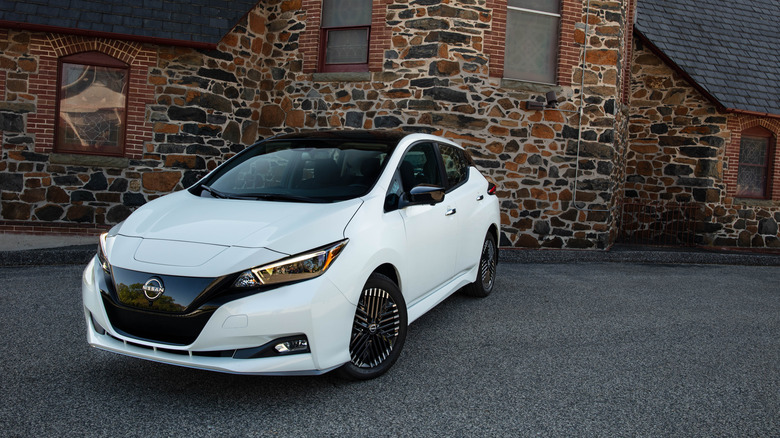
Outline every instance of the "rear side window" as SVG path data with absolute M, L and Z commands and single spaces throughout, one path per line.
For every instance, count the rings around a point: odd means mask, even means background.
M 456 147 L 440 143 L 439 148 L 445 168 L 445 170 L 447 177 L 447 186 L 448 190 L 457 186 L 463 183 L 468 179 L 469 169 L 469 161 L 464 151 Z

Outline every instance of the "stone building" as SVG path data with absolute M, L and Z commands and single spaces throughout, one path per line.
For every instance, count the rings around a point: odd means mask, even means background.
M 54 1 L 3 2 L 0 9 L 0 124 L 2 135 L 0 232 L 94 232 L 124 219 L 132 209 L 156 197 L 192 184 L 199 176 L 254 141 L 277 133 L 306 129 L 390 129 L 438 134 L 457 140 L 469 150 L 479 166 L 499 183 L 502 202 L 502 246 L 607 249 L 617 237 L 626 166 L 632 34 L 633 0 L 278 0 L 231 2 L 215 8 L 205 1 L 144 2 L 140 9 L 112 0 L 72 0 L 67 10 Z M 109 104 L 87 104 L 101 99 Z
M 780 35 L 777 31 L 780 3 L 769 0 L 753 0 L 737 3 L 714 0 L 640 0 L 638 4 L 632 72 L 629 141 L 626 157 L 625 213 L 622 228 L 624 232 L 646 231 L 647 223 L 683 221 L 688 227 L 675 227 L 673 241 L 690 239 L 694 244 L 720 247 L 779 248 L 778 223 L 780 219 L 780 155 L 775 152 L 780 132 Z M 649 213 L 643 220 L 636 213 Z

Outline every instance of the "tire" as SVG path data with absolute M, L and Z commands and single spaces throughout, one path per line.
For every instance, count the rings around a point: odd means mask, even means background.
M 363 289 L 357 306 L 350 336 L 349 351 L 351 360 L 339 369 L 341 376 L 352 380 L 366 380 L 375 378 L 385 373 L 398 359 L 406 337 L 408 322 L 406 307 L 401 291 L 394 282 L 384 275 L 375 273 L 371 275 Z
M 477 278 L 475 282 L 470 284 L 463 288 L 463 292 L 467 295 L 477 297 L 487 297 L 492 291 L 495 285 L 496 273 L 496 268 L 498 260 L 498 249 L 495 237 L 490 233 L 488 233 L 483 244 L 479 264 L 479 269 Z

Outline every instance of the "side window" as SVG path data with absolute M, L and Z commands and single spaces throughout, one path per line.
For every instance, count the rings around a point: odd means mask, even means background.
M 124 152 L 129 66 L 119 60 L 98 52 L 86 52 L 61 58 L 59 64 L 57 115 L 55 149 L 60 152 L 88 153 L 102 155 L 123 156 Z
M 560 0 L 508 0 L 507 9 L 504 78 L 550 84 L 556 84 L 557 62 L 561 16 Z
M 406 153 L 390 184 L 386 198 L 385 207 L 385 211 L 391 211 L 397 209 L 404 196 L 410 192 L 413 187 L 423 184 L 442 187 L 443 186 L 439 163 L 436 151 L 435 145 L 431 143 L 419 143 L 412 146 Z
M 321 34 L 320 72 L 343 72 L 368 71 L 369 40 L 372 15 L 372 0 L 323 0 L 322 11 Z
M 469 162 L 464 151 L 456 147 L 444 144 L 440 144 L 439 147 L 444 165 L 445 170 L 447 177 L 447 188 L 450 189 L 460 185 L 468 179 L 469 167 Z
M 774 138 L 771 132 L 761 127 L 756 127 L 744 131 L 741 136 L 737 183 L 737 197 L 768 199 L 771 195 L 768 189 L 771 185 L 770 180 L 772 168 L 772 154 L 774 146 Z
M 442 186 L 442 179 L 435 147 L 432 143 L 420 143 L 411 147 L 406 153 L 399 169 L 404 192 L 408 193 L 412 188 L 418 185 L 423 184 Z

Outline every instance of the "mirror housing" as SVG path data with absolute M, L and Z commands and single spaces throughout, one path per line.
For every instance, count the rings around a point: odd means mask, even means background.
M 434 205 L 443 201 L 445 194 L 445 188 L 426 184 L 422 184 L 412 188 L 408 196 L 410 205 L 425 204 Z

